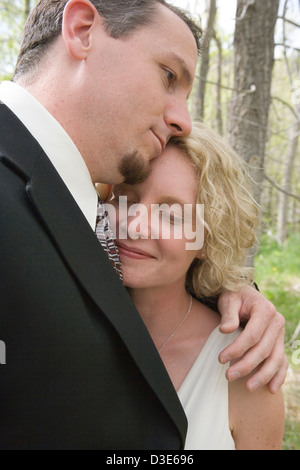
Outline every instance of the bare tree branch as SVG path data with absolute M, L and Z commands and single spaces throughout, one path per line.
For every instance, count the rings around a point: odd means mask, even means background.
M 275 100 L 280 102 L 284 105 L 289 108 L 298 121 L 300 121 L 300 118 L 296 112 L 293 106 L 286 101 L 281 98 L 276 96 L 272 96 L 272 100 Z
M 278 47 L 282 47 L 294 50 L 298 52 L 300 52 L 300 49 L 293 46 L 288 45 L 283 43 L 275 43 L 275 46 Z
M 298 28 L 300 28 L 300 24 L 298 24 L 288 19 L 283 16 L 279 16 L 278 19 L 282 20 Z
M 264 177 L 266 181 L 267 181 L 274 187 L 279 191 L 295 199 L 300 201 L 300 196 L 294 194 L 286 191 L 280 187 L 277 183 L 265 174 L 264 173 Z
M 220 86 L 220 88 L 225 89 L 230 91 L 234 91 L 234 88 L 230 87 L 220 84 L 220 85 L 216 82 L 212 81 L 205 79 L 207 80 L 205 80 L 207 84 L 215 85 L 216 86 Z M 195 75 L 197 76 L 195 77 L 199 79 L 200 77 L 199 75 Z

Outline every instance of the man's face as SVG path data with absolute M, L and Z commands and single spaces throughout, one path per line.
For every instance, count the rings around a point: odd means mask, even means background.
M 88 143 L 92 152 L 89 164 L 94 181 L 115 184 L 123 182 L 134 184 L 144 181 L 150 172 L 149 161 L 159 156 L 172 135 L 188 135 L 191 130 L 191 122 L 187 107 L 187 99 L 192 89 L 197 59 L 197 47 L 194 37 L 187 25 L 176 15 L 158 3 L 155 21 L 146 27 L 142 27 L 127 38 L 115 39 L 102 34 L 89 60 L 89 82 L 86 89 L 88 96 L 86 103 L 85 117 L 82 121 L 87 128 Z

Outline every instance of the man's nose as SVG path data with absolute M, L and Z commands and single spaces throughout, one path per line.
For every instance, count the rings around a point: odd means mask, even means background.
M 191 133 L 192 129 L 192 124 L 191 119 L 186 101 L 181 102 L 178 100 L 171 102 L 165 114 L 165 120 L 168 127 L 170 131 L 170 137 L 174 136 L 183 137 L 187 136 Z

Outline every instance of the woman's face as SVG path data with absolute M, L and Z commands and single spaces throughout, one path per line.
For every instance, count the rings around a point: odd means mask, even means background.
M 113 198 L 110 202 L 116 210 L 117 243 L 123 268 L 124 284 L 131 288 L 152 288 L 170 285 L 184 285 L 188 269 L 195 258 L 200 256 L 200 249 L 187 249 L 187 243 L 191 242 L 191 233 L 195 228 L 197 185 L 197 177 L 196 172 L 188 158 L 177 148 L 171 145 L 165 149 L 162 155 L 151 163 L 152 173 L 146 182 L 134 186 L 122 184 L 113 187 Z M 123 198 L 127 196 L 128 210 L 124 210 L 122 204 L 127 200 Z

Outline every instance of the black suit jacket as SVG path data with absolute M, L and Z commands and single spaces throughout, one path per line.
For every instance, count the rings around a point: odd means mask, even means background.
M 0 449 L 103 449 L 107 450 L 150 449 L 183 449 L 187 426 L 186 418 L 174 389 L 146 328 L 82 213 L 43 150 L 23 125 L 9 109 L 0 103 L 0 338 L 6 345 L 6 365 L 0 365 Z

